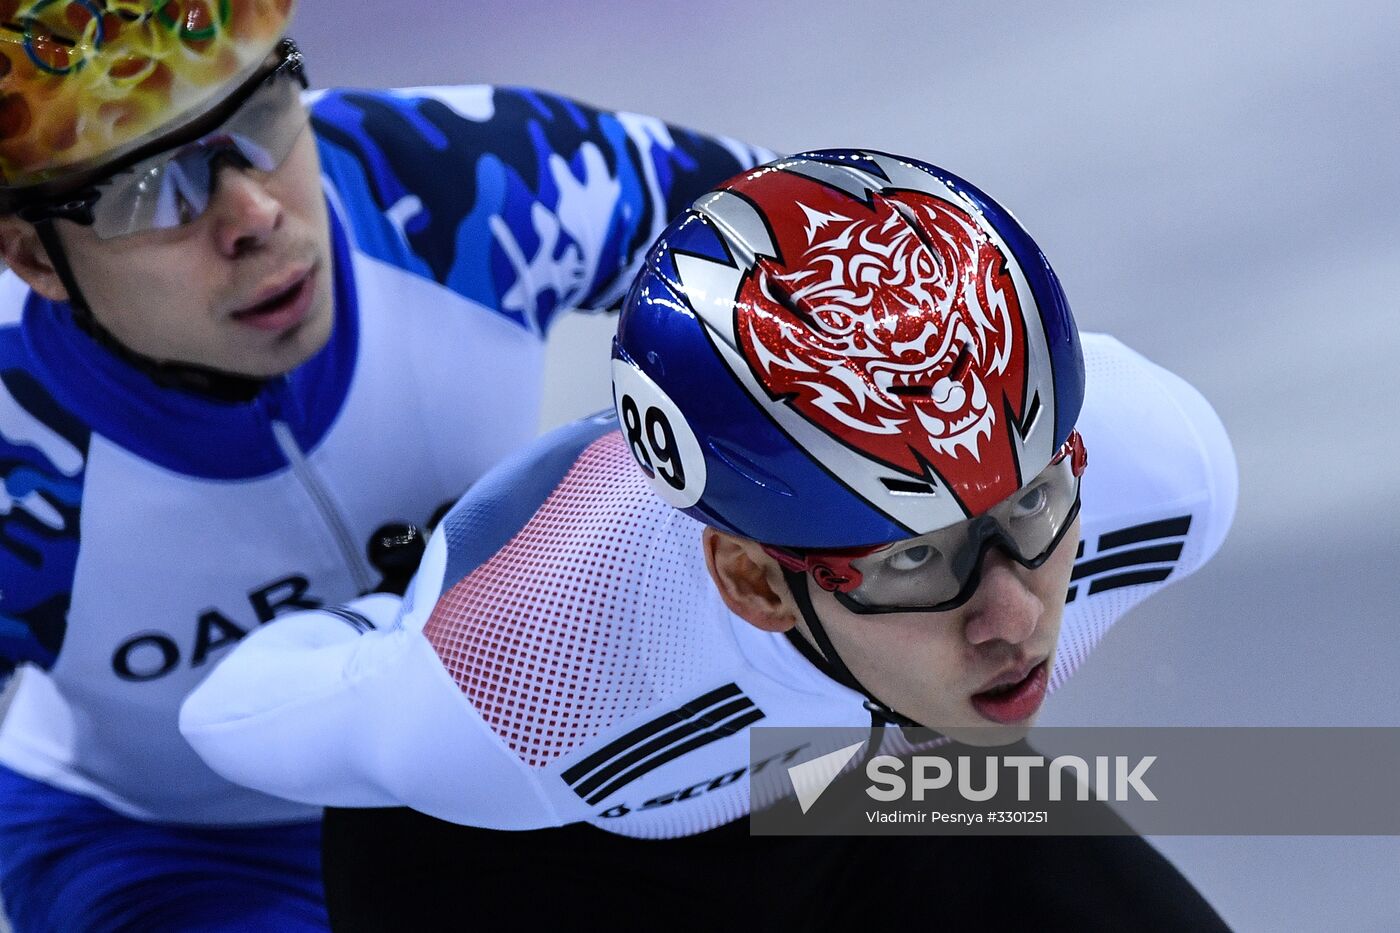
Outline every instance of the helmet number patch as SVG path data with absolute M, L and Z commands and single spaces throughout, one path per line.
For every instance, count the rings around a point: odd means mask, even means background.
M 682 509 L 693 505 L 701 498 L 705 479 L 705 466 L 699 443 L 677 407 L 651 379 L 634 367 L 619 360 L 613 360 L 613 369 L 615 401 L 623 433 L 633 456 L 658 494 L 671 505 Z
M 623 394 L 620 404 L 626 436 L 634 456 L 648 475 L 658 475 L 669 485 L 678 491 L 685 488 L 684 468 L 676 453 L 674 431 L 664 413 L 654 407 L 647 407 L 645 417 L 645 427 L 636 402 L 632 396 Z M 648 449 L 655 452 L 657 461 L 654 465 Z

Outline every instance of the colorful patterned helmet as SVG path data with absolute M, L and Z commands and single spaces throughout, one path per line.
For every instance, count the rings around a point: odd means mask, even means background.
M 90 173 L 195 120 L 252 74 L 272 51 L 285 30 L 294 0 L 0 0 L 0 209 L 7 209 Z
M 614 393 L 622 428 L 637 460 L 663 498 L 709 525 L 772 545 L 809 549 L 870 546 L 930 532 L 981 514 L 1037 476 L 1069 436 L 1083 401 L 1084 369 L 1077 331 L 1059 282 L 1036 244 L 1006 210 L 967 182 L 934 166 L 878 152 L 830 150 L 805 153 L 750 171 L 702 197 L 661 235 L 626 300 L 614 346 Z

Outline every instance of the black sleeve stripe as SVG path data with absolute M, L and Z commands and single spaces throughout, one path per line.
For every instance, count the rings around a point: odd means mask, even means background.
M 746 697 L 740 698 L 714 710 L 699 719 L 684 724 L 633 748 L 625 754 L 613 760 L 580 783 L 574 785 L 574 790 L 581 796 L 587 795 L 611 777 L 682 739 L 720 723 L 737 712 L 753 708 L 754 704 Z
M 597 804 L 626 785 L 672 760 L 710 743 L 734 734 L 746 727 L 764 718 L 765 713 L 750 704 L 748 712 L 729 722 L 701 734 L 635 767 L 587 799 L 588 804 Z
M 564 780 L 571 785 L 601 765 L 646 739 L 667 728 L 687 720 L 724 700 L 743 696 L 736 684 L 730 683 L 697 698 L 632 730 L 561 774 Z

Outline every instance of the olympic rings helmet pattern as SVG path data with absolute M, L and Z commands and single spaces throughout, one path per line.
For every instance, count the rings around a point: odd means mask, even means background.
M 200 115 L 259 66 L 283 34 L 295 0 L 0 0 L 0 190 L 21 189 L 99 166 Z
M 661 236 L 625 306 L 614 351 L 618 409 L 634 455 L 662 495 L 708 524 L 771 544 L 807 548 L 865 546 L 926 533 L 983 513 L 1039 474 L 1068 436 L 1082 404 L 1084 374 L 1077 332 L 1058 281 L 1037 246 L 1008 212 L 961 178 L 925 163 L 875 152 L 832 150 L 800 154 L 744 174 L 702 198 Z M 680 490 L 675 477 L 702 476 L 705 487 Z M 692 437 L 704 464 L 683 462 Z

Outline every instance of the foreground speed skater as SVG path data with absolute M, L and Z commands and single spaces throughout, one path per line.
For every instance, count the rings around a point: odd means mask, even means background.
M 873 151 L 808 152 L 744 174 L 699 199 L 657 242 L 625 303 L 613 357 L 616 411 L 557 431 L 490 474 L 444 520 L 404 601 L 378 596 L 338 612 L 292 616 L 246 640 L 183 707 L 183 732 L 216 771 L 269 793 L 340 807 L 408 807 L 445 821 L 488 830 L 541 831 L 581 823 L 634 839 L 717 838 L 750 811 L 749 782 L 709 780 L 747 766 L 748 725 L 924 724 L 954 738 L 992 723 L 1022 731 L 1118 617 L 1154 591 L 1200 567 L 1222 543 L 1233 514 L 1237 481 L 1231 445 L 1210 406 L 1189 385 L 1108 337 L 1078 334 L 1058 280 L 1026 231 L 993 200 L 951 172 Z M 491 835 L 492 858 L 529 864 L 529 833 Z M 654 847 L 617 857 L 640 866 L 662 857 Z

